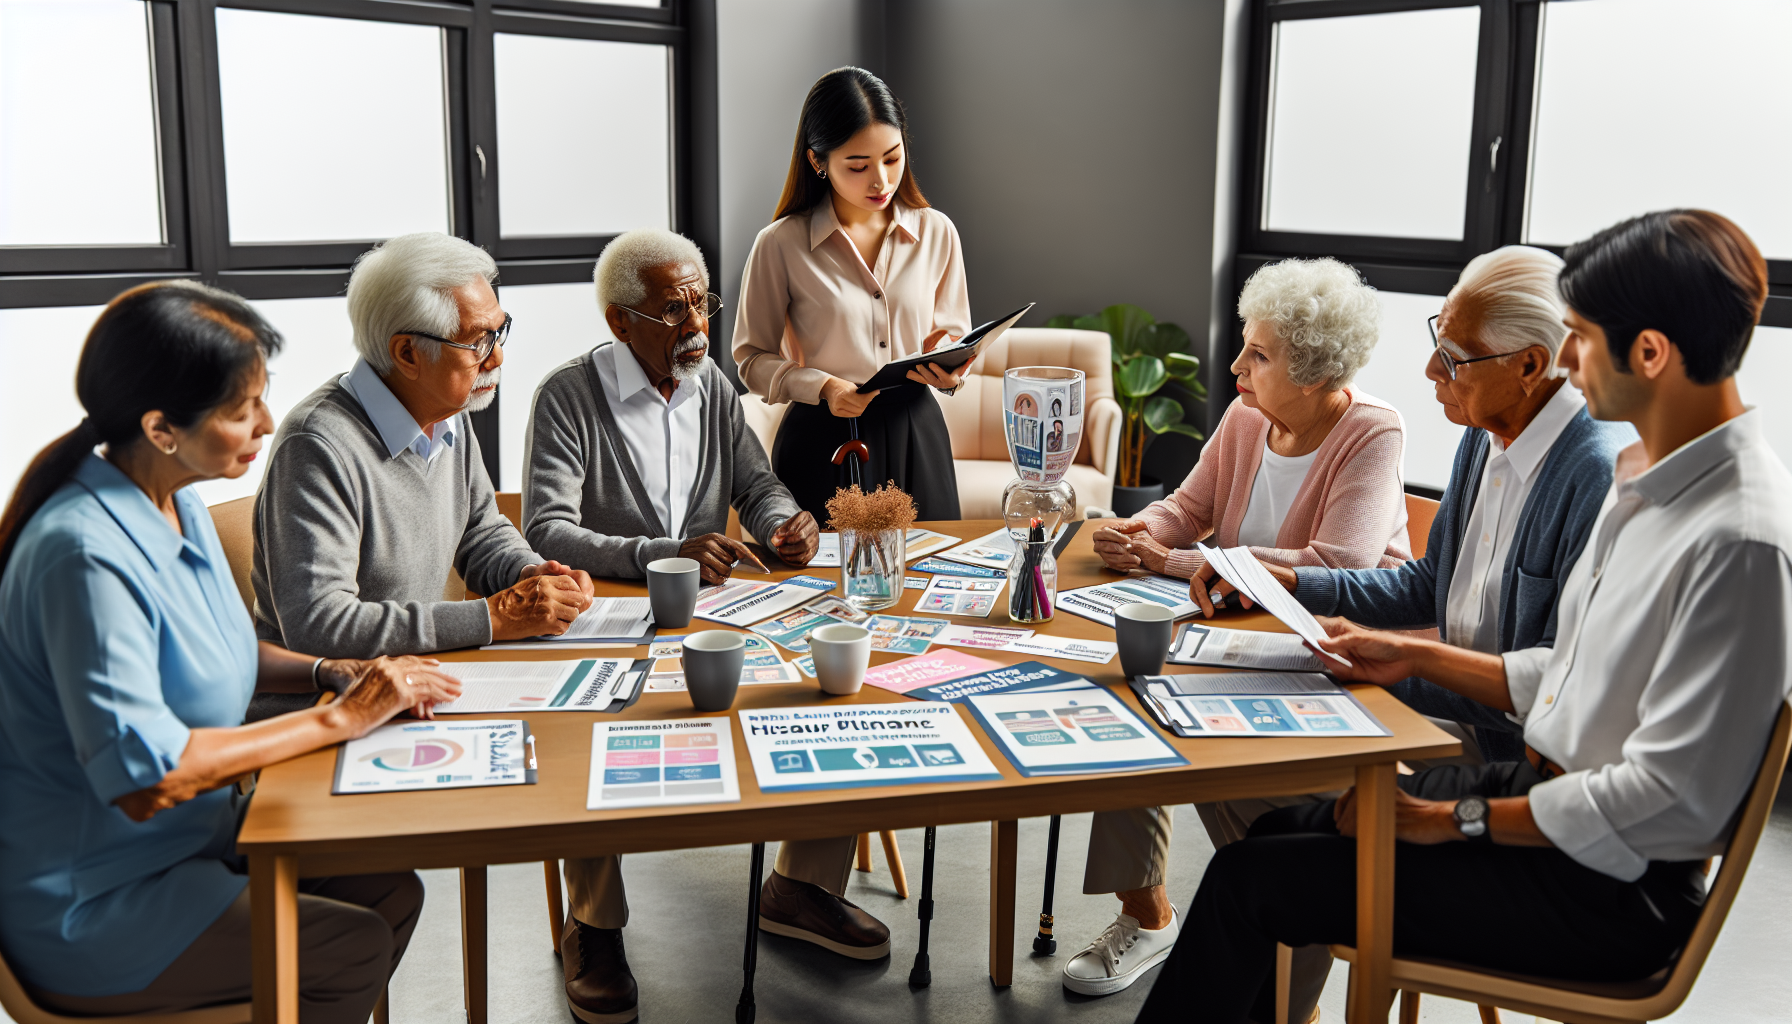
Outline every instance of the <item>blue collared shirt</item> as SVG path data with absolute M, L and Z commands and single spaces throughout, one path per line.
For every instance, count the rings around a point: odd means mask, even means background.
M 247 879 L 232 870 L 241 799 L 233 786 L 206 793 L 140 823 L 132 821 L 111 801 L 154 784 L 177 765 L 193 728 L 240 726 L 257 679 L 257 642 L 208 511 L 190 487 L 174 495 L 182 530 L 178 534 L 140 489 L 110 463 L 91 455 L 26 525 L 0 583 L 0 944 L 11 967 L 32 985 L 69 995 L 100 996 L 138 991 L 155 979 L 239 895 Z
M 434 425 L 434 436 L 424 430 L 365 359 L 358 358 L 350 372 L 340 377 L 340 383 L 364 408 L 393 459 L 409 447 L 427 462 L 455 443 L 457 415 Z

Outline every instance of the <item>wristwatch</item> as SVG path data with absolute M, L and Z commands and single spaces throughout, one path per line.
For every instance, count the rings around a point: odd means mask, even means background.
M 1453 816 L 1459 830 L 1471 841 L 1484 841 L 1488 839 L 1488 823 L 1489 805 L 1486 799 L 1477 795 L 1471 795 L 1459 799 L 1454 806 Z

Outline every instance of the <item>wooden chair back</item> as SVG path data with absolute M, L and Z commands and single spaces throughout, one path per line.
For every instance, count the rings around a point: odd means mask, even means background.
M 253 550 L 253 517 L 254 495 L 209 506 L 209 510 L 241 598 L 252 613 L 254 597 L 250 580 Z
M 521 532 L 522 526 L 522 505 L 520 492 L 495 492 L 495 499 L 500 512 Z
M 1628 983 L 1578 983 L 1484 970 L 1438 960 L 1394 958 L 1393 983 L 1397 989 L 1445 996 L 1573 1024 L 1638 1024 L 1667 1017 L 1684 1003 L 1714 944 L 1738 892 L 1769 817 L 1784 774 L 1792 738 L 1792 706 L 1782 706 L 1758 772 L 1740 812 L 1696 926 L 1674 965 L 1648 978 Z M 1355 950 L 1345 946 L 1332 946 L 1333 956 L 1354 961 Z
M 51 1012 L 39 1007 L 0 955 L 0 1008 L 18 1024 L 249 1024 L 252 1018 L 252 1002 L 234 1003 L 175 1013 L 100 1017 L 70 1017 Z
M 1428 539 L 1432 524 L 1440 505 L 1439 501 L 1408 493 L 1405 497 L 1408 522 L 1409 544 L 1414 559 L 1424 558 L 1428 545 Z

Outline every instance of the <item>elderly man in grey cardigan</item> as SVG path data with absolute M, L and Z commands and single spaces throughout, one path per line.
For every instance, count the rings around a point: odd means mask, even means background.
M 1450 421 L 1466 426 L 1424 556 L 1390 569 L 1266 568 L 1311 611 L 1385 629 L 1436 628 L 1446 644 L 1492 654 L 1554 645 L 1560 587 L 1582 552 L 1611 484 L 1616 454 L 1636 437 L 1629 425 L 1594 421 L 1584 399 L 1557 365 L 1567 311 L 1556 287 L 1563 260 L 1542 249 L 1509 245 L 1471 260 L 1434 319 L 1434 352 L 1425 370 Z M 1473 742 L 1465 744 L 1468 760 L 1517 761 L 1525 756 L 1521 727 L 1505 713 L 1423 679 L 1411 678 L 1390 688 L 1404 703 L 1440 722 L 1469 727 Z M 1236 801 L 1199 807 L 1215 846 L 1242 839 L 1254 818 L 1275 806 L 1333 796 L 1322 794 L 1294 798 Z M 1322 988 L 1332 959 L 1322 946 L 1296 949 L 1289 1020 L 1306 1020 Z
M 707 355 L 709 316 L 718 309 L 701 252 L 685 237 L 663 230 L 634 230 L 618 237 L 602 252 L 594 272 L 598 303 L 614 338 L 549 373 L 536 390 L 526 441 L 524 532 L 537 551 L 595 575 L 638 578 L 655 559 L 683 554 L 700 562 L 706 582 L 724 580 L 738 560 L 765 569 L 744 544 L 724 536 L 729 508 L 786 563 L 804 566 L 818 549 L 819 529 L 772 472 L 762 444 L 746 425 L 735 389 Z M 889 931 L 882 923 L 842 897 L 851 867 L 855 836 L 784 843 L 761 895 L 760 927 L 858 959 L 879 959 L 889 952 Z M 623 952 L 621 931 L 629 916 L 618 857 L 566 858 L 564 870 L 571 910 L 562 940 L 568 1002 L 575 1018 L 591 1023 L 634 1020 L 637 989 Z
M 270 448 L 268 471 L 254 503 L 252 580 L 258 636 L 294 649 L 341 659 L 425 653 L 561 632 L 590 602 L 590 577 L 538 555 L 498 510 L 476 438 L 464 414 L 489 405 L 496 389 L 509 322 L 491 286 L 497 268 L 489 255 L 463 240 L 431 231 L 394 238 L 358 260 L 348 287 L 348 306 L 358 358 L 350 371 L 323 384 L 288 413 Z M 443 600 L 451 569 L 486 600 Z

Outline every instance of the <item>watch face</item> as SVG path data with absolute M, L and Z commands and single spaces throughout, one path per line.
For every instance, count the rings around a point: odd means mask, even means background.
M 1479 797 L 1468 797 L 1458 801 L 1453 814 L 1459 822 L 1480 822 L 1486 817 L 1488 810 L 1488 805 L 1484 799 Z

